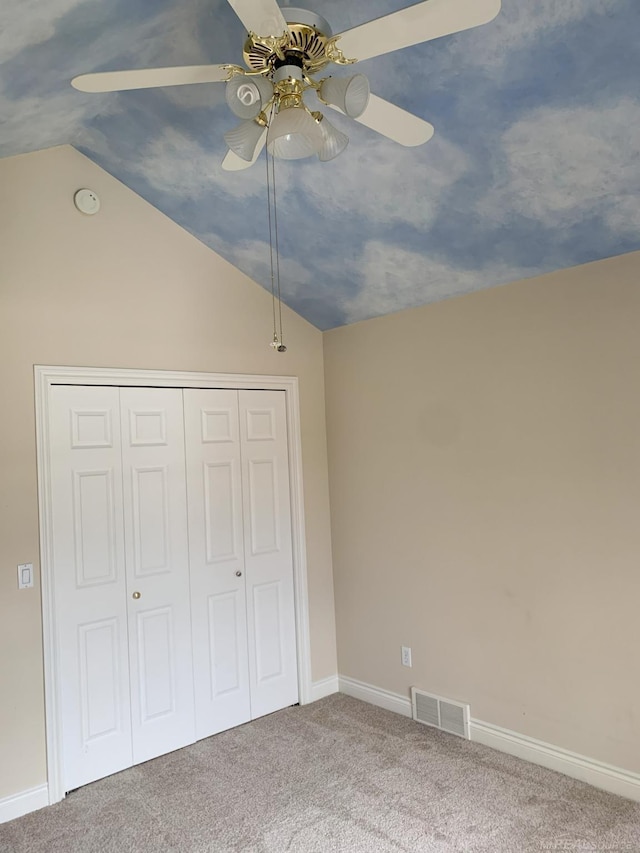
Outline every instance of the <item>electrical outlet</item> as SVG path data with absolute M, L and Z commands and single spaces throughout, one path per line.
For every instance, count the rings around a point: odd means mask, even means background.
M 412 652 L 410 647 L 401 646 L 401 653 L 402 665 L 408 667 L 412 667 Z

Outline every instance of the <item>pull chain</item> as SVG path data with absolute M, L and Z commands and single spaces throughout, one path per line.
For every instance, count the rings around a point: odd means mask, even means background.
M 269 153 L 265 146 L 265 155 L 268 211 L 271 292 L 272 296 L 273 338 L 270 346 L 280 352 L 286 352 L 287 349 L 283 341 L 282 311 L 279 255 L 275 170 L 275 158 L 271 156 L 271 171 L 269 167 Z M 278 322 L 276 316 L 276 299 L 278 304 Z
M 277 348 L 279 344 L 276 321 L 276 303 L 275 290 L 274 267 L 274 256 L 272 217 L 271 191 L 268 156 L 268 152 L 265 146 L 266 183 L 267 191 L 268 219 L 269 241 L 270 269 L 270 276 L 272 300 L 273 330 L 273 339 L 270 346 Z
M 285 352 L 286 348 L 283 338 L 282 310 L 281 287 L 280 268 L 278 227 L 276 195 L 275 158 L 273 155 L 271 159 L 272 169 L 273 204 L 274 218 L 274 225 L 276 257 L 276 270 L 277 296 L 279 320 L 279 343 L 278 352 Z

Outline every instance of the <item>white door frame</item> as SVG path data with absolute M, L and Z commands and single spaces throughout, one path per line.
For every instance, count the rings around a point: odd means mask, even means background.
M 65 797 L 62 757 L 62 729 L 54 581 L 51 482 L 51 467 L 49 455 L 49 405 L 52 386 L 59 384 L 279 390 L 285 391 L 287 418 L 291 499 L 293 560 L 299 697 L 300 705 L 312 702 L 312 691 L 308 599 L 298 382 L 297 377 L 268 375 L 228 374 L 113 368 L 97 368 L 35 365 L 35 395 L 42 607 L 47 767 L 49 804 L 57 802 Z

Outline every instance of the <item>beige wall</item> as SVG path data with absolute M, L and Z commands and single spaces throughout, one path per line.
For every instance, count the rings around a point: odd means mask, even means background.
M 298 375 L 300 386 L 313 678 L 317 680 L 335 673 L 335 640 L 331 567 L 321 333 L 290 311 L 283 316 L 289 352 L 279 355 L 267 346 L 272 336 L 270 296 L 253 282 L 69 146 L 0 161 L 0 371 L 3 394 L 0 443 L 0 798 L 41 784 L 46 780 L 43 703 L 39 577 L 33 590 L 17 591 L 16 565 L 23 562 L 39 563 L 35 450 L 33 368 L 34 363 Z M 84 185 L 93 188 L 102 199 L 100 215 L 84 218 L 72 205 L 73 192 Z
M 474 717 L 634 771 L 640 771 L 640 681 L 638 677 L 640 567 L 640 252 L 331 331 L 324 336 L 334 569 L 340 673 L 405 695 L 411 684 L 447 697 L 470 702 Z M 413 648 L 413 669 L 400 665 L 400 644 Z
M 637 609 L 640 594 L 640 397 L 637 374 L 640 357 L 640 252 L 329 332 L 324 336 L 340 672 L 403 694 L 411 684 L 472 703 L 472 716 L 640 772 L 640 689 L 636 676 L 640 631 Z M 16 564 L 39 560 L 33 403 L 33 363 L 291 374 L 300 376 L 313 676 L 317 680 L 336 672 L 324 418 L 323 337 L 293 312 L 284 312 L 289 351 L 283 356 L 269 350 L 271 307 L 267 293 L 70 147 L 0 161 L 0 368 L 4 398 L 0 423 L 0 798 L 45 782 L 45 770 L 39 577 L 34 590 L 17 591 Z M 97 217 L 82 217 L 72 206 L 73 191 L 87 185 L 99 192 L 104 206 Z M 400 644 L 413 647 L 414 669 L 400 666 Z

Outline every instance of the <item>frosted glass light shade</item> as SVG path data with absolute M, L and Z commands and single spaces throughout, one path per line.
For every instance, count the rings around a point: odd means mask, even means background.
M 246 161 L 251 162 L 264 131 L 264 126 L 253 120 L 248 120 L 241 123 L 240 125 L 224 134 L 224 139 L 229 149 Z
M 324 80 L 320 88 L 319 93 L 322 100 L 337 107 L 350 118 L 358 118 L 364 111 L 369 103 L 370 93 L 370 88 L 368 80 L 363 74 L 357 74 L 349 78 L 339 78 L 329 77 Z
M 273 118 L 270 124 L 267 136 L 267 147 L 272 156 L 282 159 L 299 159 L 315 155 L 319 152 L 323 144 L 323 136 L 318 124 L 302 106 L 281 109 Z
M 328 161 L 333 159 L 339 155 L 348 145 L 349 139 L 345 134 L 340 131 L 327 120 L 326 116 L 322 116 L 318 123 L 323 137 L 323 143 L 318 155 L 320 161 Z
M 235 76 L 226 84 L 226 98 L 228 106 L 239 117 L 245 119 L 252 119 L 256 117 L 273 95 L 273 84 L 268 79 L 261 77 L 247 78 L 243 76 Z

